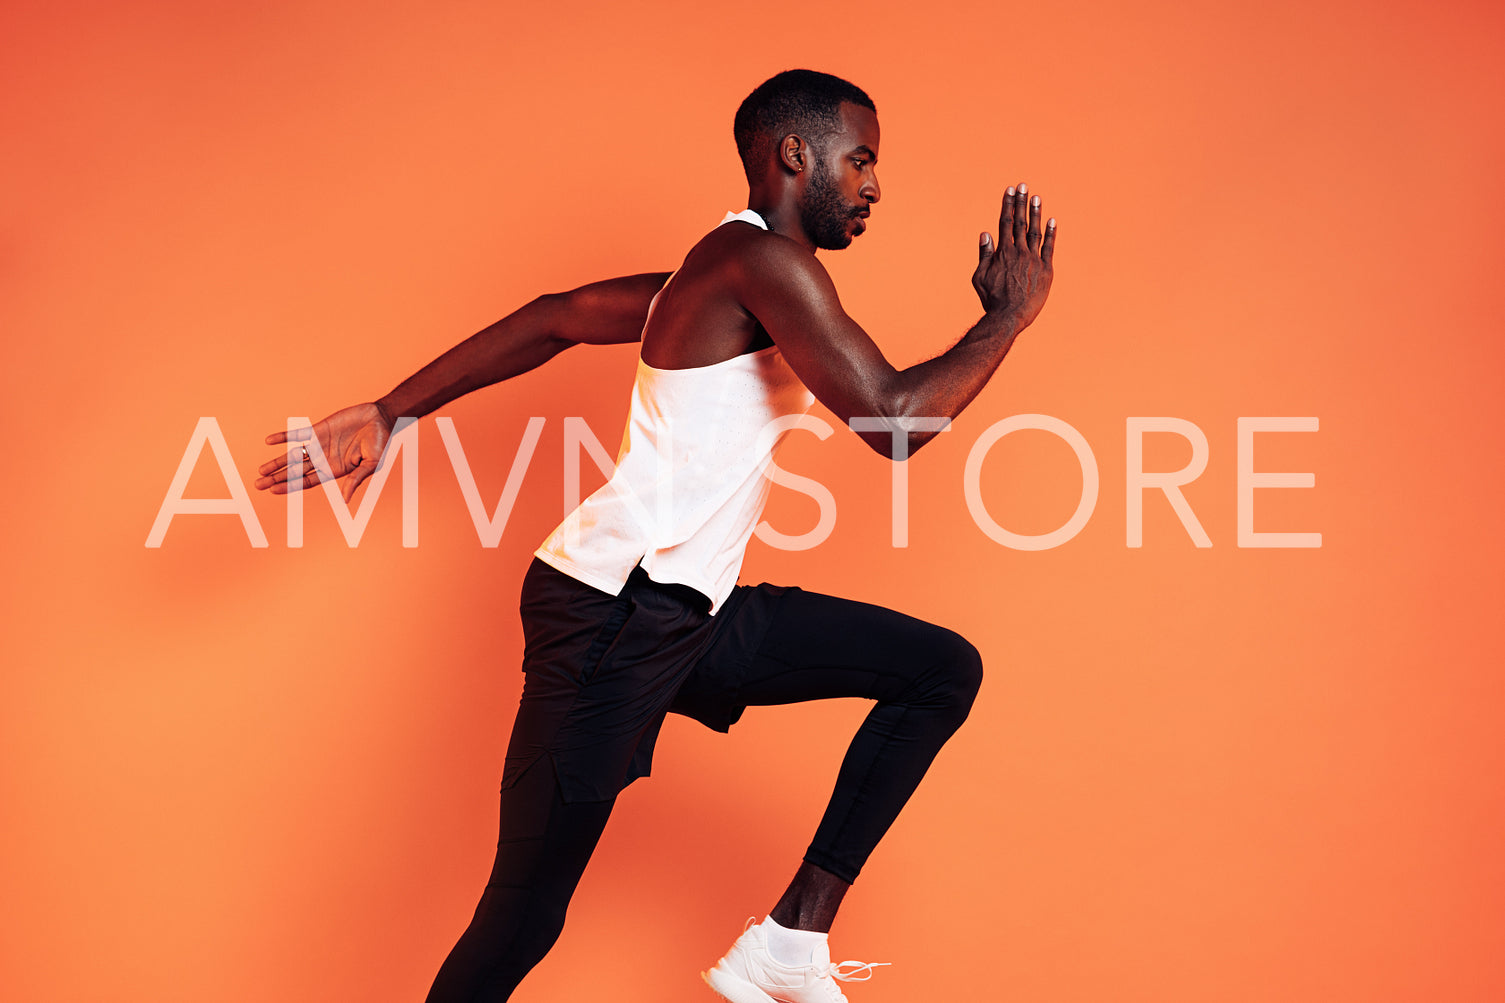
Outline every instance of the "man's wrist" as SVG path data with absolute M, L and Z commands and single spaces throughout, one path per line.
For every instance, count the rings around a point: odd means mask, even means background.
M 991 335 L 1008 339 L 1012 339 L 1025 325 L 1021 323 L 1021 318 L 1018 309 L 1012 307 L 985 312 L 984 322 L 987 326 Z
M 372 402 L 382 420 L 386 425 L 389 431 L 395 427 L 395 421 L 390 409 L 391 406 L 385 397 Z

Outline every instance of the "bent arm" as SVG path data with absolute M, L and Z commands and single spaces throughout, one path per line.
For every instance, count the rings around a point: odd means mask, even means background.
M 573 344 L 621 344 L 640 340 L 650 303 L 669 277 L 667 272 L 642 274 L 596 282 L 568 292 L 541 296 L 445 352 L 375 403 L 389 422 L 402 417 L 421 417 L 470 392 L 536 369 Z
M 864 330 L 844 311 L 829 276 L 814 256 L 790 240 L 760 240 L 751 247 L 743 268 L 743 303 L 771 335 L 793 370 L 817 398 L 845 422 L 864 417 L 888 420 L 857 433 L 882 456 L 899 457 L 897 445 L 906 443 L 909 456 L 937 433 L 937 429 L 910 430 L 904 418 L 955 418 L 976 397 L 1004 359 L 1019 333 L 1032 322 L 1045 302 L 1053 273 L 1054 221 L 1042 232 L 1038 197 L 1027 204 L 1024 191 L 1008 190 L 1000 223 L 999 249 L 994 249 L 990 235 L 982 234 L 979 263 L 972 279 L 985 308 L 985 315 L 954 345 L 940 356 L 902 370 L 894 369 Z M 908 433 L 897 444 L 895 431 Z
M 895 456 L 893 427 L 903 428 L 902 419 L 925 417 L 955 418 L 974 399 L 1003 360 L 1022 327 L 1013 316 L 998 312 L 985 314 L 960 341 L 940 356 L 900 371 L 889 362 L 865 331 L 845 313 L 825 271 L 817 265 L 799 281 L 750 306 L 795 372 L 816 397 L 844 422 L 866 417 L 895 420 L 890 428 L 858 431 L 864 441 L 883 456 Z M 937 431 L 911 431 L 906 439 L 910 456 Z

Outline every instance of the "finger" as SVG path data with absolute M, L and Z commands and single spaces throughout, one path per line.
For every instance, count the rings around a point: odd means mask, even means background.
M 1042 261 L 1046 267 L 1051 267 L 1055 247 L 1057 226 L 1055 218 L 1050 218 L 1046 224 L 1041 251 Z
M 263 479 L 281 470 L 287 466 L 288 462 L 288 454 L 283 454 L 268 461 L 260 466 L 257 472 Z
M 312 456 L 306 444 L 298 447 L 268 461 L 258 468 L 258 473 L 264 476 L 268 476 L 276 473 L 289 465 L 291 456 L 298 455 L 302 463 L 306 464 L 312 462 Z
M 252 484 L 259 490 L 273 489 L 273 493 L 285 493 L 285 488 L 279 490 L 277 485 L 285 485 L 294 475 L 294 464 L 290 462 L 288 457 L 284 456 L 268 462 L 258 469 L 259 477 Z M 315 470 L 309 459 L 300 458 L 297 465 L 299 470 L 298 476 L 303 476 L 302 471 Z
M 982 232 L 979 238 L 979 255 L 980 261 L 986 261 L 992 252 L 992 239 L 990 233 Z
M 357 487 L 374 472 L 375 463 L 368 463 L 363 458 L 360 463 L 352 469 L 346 479 L 343 494 L 344 501 L 348 506 Z
M 325 454 L 317 439 L 310 439 L 308 443 L 289 451 L 286 469 L 273 477 L 288 482 L 291 490 L 299 490 L 322 482 L 335 480 L 338 475 L 333 469 L 330 458 Z
M 1041 220 L 1041 200 L 1039 195 L 1030 196 L 1027 238 L 1027 246 L 1032 253 L 1040 249 L 1042 237 Z
M 305 442 L 313 437 L 313 431 L 310 426 L 288 431 L 275 432 L 267 436 L 265 441 L 266 445 L 275 445 L 290 442 Z
M 317 469 L 310 469 L 299 478 L 286 479 L 272 485 L 271 490 L 274 495 L 282 495 L 311 488 L 319 484 L 322 479 Z
M 1016 192 L 1014 186 L 1009 186 L 1006 190 L 1002 203 L 1000 214 L 998 230 L 998 238 L 1001 243 L 1007 241 L 1011 232 L 1014 208 L 1013 204 Z
M 1016 196 L 1012 221 L 1012 237 L 1017 249 L 1021 251 L 1027 250 L 1026 236 L 1028 209 L 1028 192 L 1027 185 L 1021 182 L 1016 191 Z

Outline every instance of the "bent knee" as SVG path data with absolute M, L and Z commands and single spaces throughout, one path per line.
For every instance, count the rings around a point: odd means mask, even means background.
M 956 635 L 956 644 L 952 667 L 953 680 L 960 694 L 964 695 L 968 710 L 980 690 L 983 678 L 983 667 L 982 656 L 976 647 L 960 635 Z
M 983 667 L 981 654 L 976 647 L 959 634 L 947 630 L 938 632 L 935 651 L 937 657 L 931 668 L 932 679 L 931 692 L 958 726 L 966 719 L 979 691 L 983 676 Z

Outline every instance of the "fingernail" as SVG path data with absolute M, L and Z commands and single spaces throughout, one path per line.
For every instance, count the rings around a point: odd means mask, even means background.
M 1027 194 L 1027 184 L 1021 182 L 1018 188 L 1020 194 Z
M 1040 196 L 1036 195 L 1031 197 L 1031 205 L 1037 208 L 1041 205 L 1041 201 Z
M 1056 227 L 1056 218 L 1050 218 L 1047 223 L 1048 227 L 1052 229 Z
M 1015 196 L 1015 189 L 1013 186 L 1009 186 L 1006 191 L 1007 196 L 1011 198 Z

